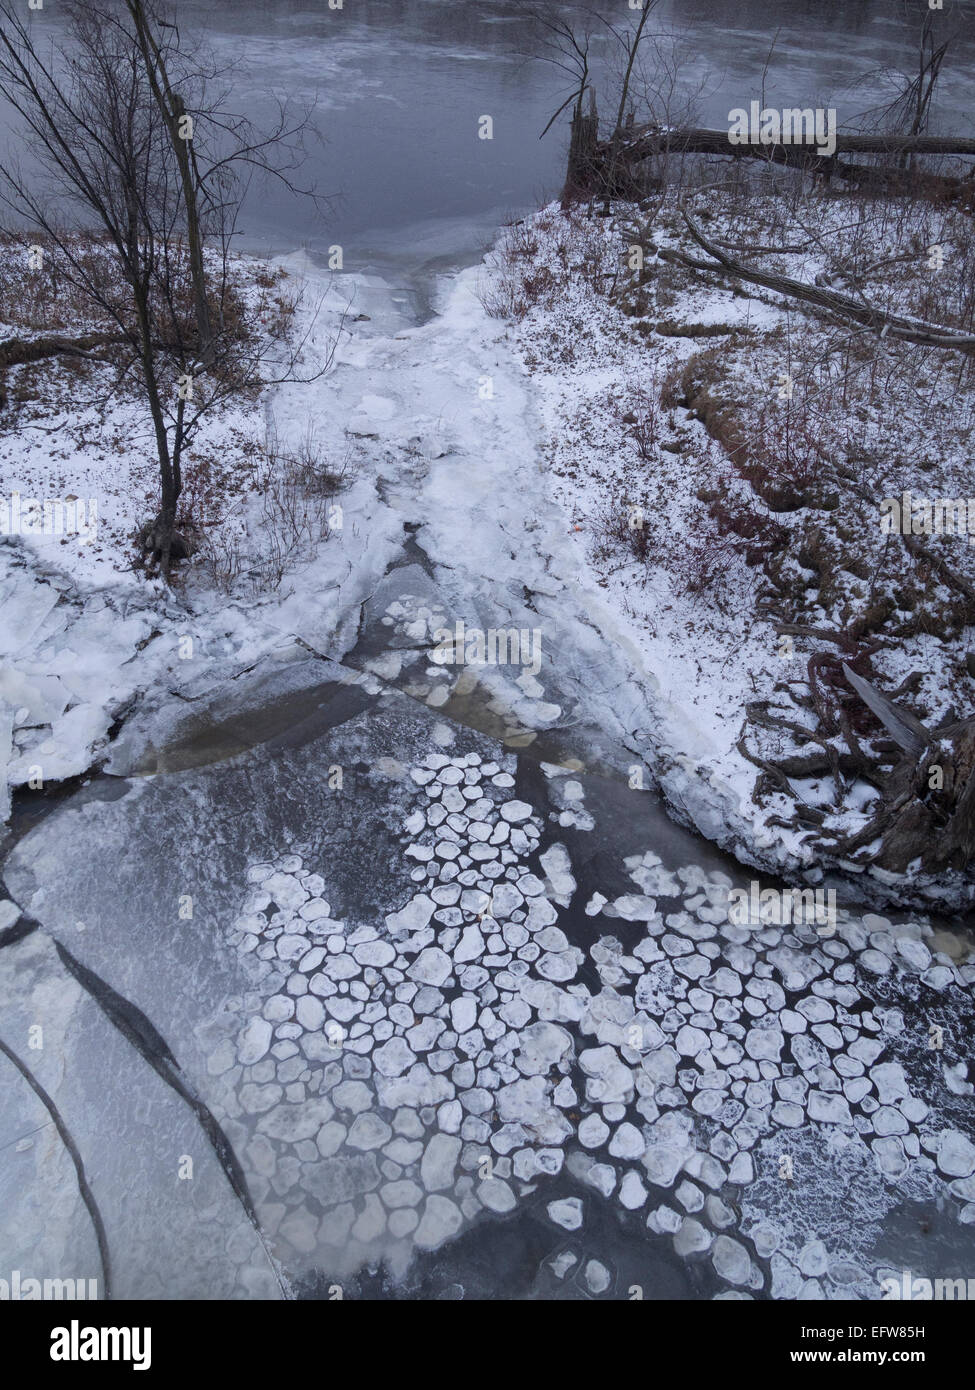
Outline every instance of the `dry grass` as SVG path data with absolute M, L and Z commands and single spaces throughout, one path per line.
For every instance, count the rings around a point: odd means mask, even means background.
M 314 558 L 319 545 L 343 524 L 338 496 L 354 479 L 348 458 L 337 465 L 326 459 L 311 428 L 297 447 L 285 448 L 271 430 L 259 444 L 251 446 L 253 462 L 252 490 L 260 500 L 256 517 L 249 525 L 228 526 L 213 516 L 193 520 L 200 535 L 202 564 L 210 582 L 224 593 L 258 595 L 278 591 L 288 574 Z

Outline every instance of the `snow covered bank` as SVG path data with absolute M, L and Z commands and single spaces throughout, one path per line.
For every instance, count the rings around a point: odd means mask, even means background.
M 342 526 L 288 582 L 294 593 L 255 599 L 189 585 L 167 594 L 128 577 L 87 604 L 145 619 L 159 635 L 119 650 L 113 681 L 129 680 L 135 701 L 104 755 L 106 771 L 20 839 L 5 865 L 7 889 L 41 930 L 0 953 L 25 964 L 9 991 L 35 992 L 39 973 L 57 997 L 64 965 L 33 944 L 50 936 L 95 980 L 89 998 L 113 991 L 149 1021 L 238 1158 L 266 1246 L 236 1237 L 220 1286 L 266 1291 L 265 1249 L 289 1276 L 340 1280 L 353 1297 L 370 1266 L 406 1281 L 433 1251 L 440 1270 L 463 1258 L 462 1231 L 502 1219 L 509 1250 L 530 1222 L 558 1243 L 540 1262 L 534 1287 L 607 1295 L 646 1278 L 645 1296 L 873 1297 L 899 1266 L 881 1245 L 884 1223 L 939 1202 L 938 1254 L 975 1220 L 975 1170 L 966 1051 L 975 971 L 966 942 L 927 923 L 840 910 L 828 936 L 805 923 L 731 919 L 735 866 L 664 816 L 644 764 L 654 765 L 681 818 L 752 856 L 760 810 L 720 769 L 721 741 L 672 676 L 675 647 L 650 660 L 636 618 L 586 548 L 585 514 L 552 494 L 538 381 L 512 351 L 510 326 L 484 312 L 497 278 L 477 267 L 441 282 L 436 317 L 418 327 L 395 318 L 386 286 L 359 284 L 361 320 L 315 394 L 291 387 L 270 405 L 301 430 L 312 414 L 330 454 L 350 443 L 357 453 Z M 92 1059 L 81 1040 L 70 1052 L 57 1102 L 71 1111 L 81 1151 L 97 1160 L 116 1089 L 140 1095 L 138 1071 Z M 151 1286 L 153 1230 L 170 1231 L 174 1184 L 168 1169 L 132 1219 L 127 1189 L 107 1193 L 106 1211 L 134 1252 L 122 1288 L 139 1293 Z M 29 1240 L 40 1206 L 31 1182 L 61 1192 L 53 1161 L 22 1162 L 8 1226 Z M 479 656 L 477 638 L 528 633 L 528 660 Z M 145 1133 L 168 1134 L 172 1096 L 159 1086 L 146 1099 Z M 521 1259 L 487 1274 L 482 1266 L 463 1286 L 494 1295 Z M 23 641 L 25 669 L 52 613 L 82 620 L 71 593 Z M 620 1231 L 638 1247 L 640 1274 L 624 1280 Z M 463 660 L 437 659 L 462 623 Z M 61 1221 L 58 1232 L 84 1256 L 86 1238 Z M 98 1105 L 78 1106 L 78 1089 L 98 1083 Z M 780 1178 L 784 1146 L 802 1182 Z M 66 639 L 49 633 L 53 674 Z M 193 656 L 179 655 L 189 623 Z M 230 1216 L 215 1208 L 215 1236 Z
M 909 381 L 903 360 L 796 313 L 775 293 L 709 287 L 691 272 L 655 260 L 655 246 L 687 246 L 677 210 L 664 207 L 652 227 L 625 207 L 612 219 L 565 218 L 550 208 L 508 234 L 494 263 L 444 278 L 436 292 L 438 314 L 418 328 L 405 321 L 387 284 L 374 277 L 327 277 L 299 255 L 279 267 L 309 284 L 295 321 L 313 355 L 339 334 L 335 362 L 320 382 L 287 385 L 254 404 L 242 427 L 255 438 L 270 417 L 277 437 L 295 449 L 311 436 L 321 457 L 348 463 L 340 519 L 270 593 L 224 583 L 192 564 L 170 592 L 124 569 L 125 545 L 110 535 L 94 568 L 92 547 L 26 536 L 0 546 L 8 614 L 3 693 L 10 785 L 72 777 L 103 758 L 115 726 L 141 705 L 198 699 L 264 659 L 343 658 L 456 717 L 470 699 L 512 749 L 545 737 L 581 767 L 601 756 L 637 787 L 647 764 L 677 819 L 768 874 L 844 887 L 847 898 L 963 904 L 971 885 L 951 875 L 891 874 L 869 862 L 870 844 L 851 856 L 829 851 L 829 840 L 863 831 L 877 804 L 877 784 L 859 776 L 844 729 L 821 731 L 816 719 L 843 716 L 854 746 L 876 747 L 876 729 L 836 694 L 836 649 L 855 664 L 866 656 L 874 679 L 914 694 L 914 710 L 932 725 L 949 707 L 972 708 L 975 688 L 961 645 L 969 610 L 935 567 L 904 557 L 879 526 L 879 503 L 903 482 L 902 456 L 942 460 L 927 491 L 963 493 L 969 387 L 948 382 L 943 366 L 920 353 Z M 442 666 L 430 657 L 444 628 L 539 632 L 538 668 Z M 852 243 L 802 228 L 806 249 L 786 256 L 792 274 L 852 274 L 878 257 L 871 223 Z M 774 245 L 795 213 L 770 202 L 732 210 L 697 201 L 695 214 L 713 235 L 733 241 L 756 229 Z M 237 490 L 221 524 L 254 558 L 262 538 L 255 472 L 228 470 Z M 7 485 L 53 489 L 61 474 L 28 472 L 44 454 L 27 431 L 4 439 Z M 134 478 L 88 443 L 72 456 L 96 478 Z M 936 537 L 963 578 L 974 557 L 956 538 Z M 886 267 L 892 301 L 904 310 L 917 288 Z M 859 492 L 831 501 L 838 476 L 852 468 Z M 762 470 L 741 459 L 740 441 L 762 441 Z M 845 364 L 832 385 L 815 376 L 819 358 Z M 359 646 L 366 617 L 387 634 Z M 808 697 L 809 660 L 818 674 L 819 706 Z M 116 530 L 123 537 L 139 507 L 133 499 Z
M 842 678 L 842 660 L 902 700 L 932 728 L 947 715 L 975 709 L 975 656 L 966 652 L 975 618 L 975 554 L 965 538 L 922 523 L 904 540 L 882 526 L 884 498 L 966 499 L 975 396 L 970 368 L 959 354 L 885 341 L 854 325 L 809 314 L 780 293 L 696 272 L 665 258 L 671 249 L 703 259 L 675 203 L 665 202 L 651 214 L 623 204 L 607 220 L 548 208 L 504 234 L 484 302 L 511 327 L 543 422 L 545 455 L 556 497 L 570 515 L 577 550 L 595 570 L 609 606 L 625 623 L 656 686 L 646 718 L 662 788 L 675 811 L 748 864 L 817 883 L 822 867 L 856 877 L 856 892 L 871 900 L 970 904 L 974 885 L 954 864 L 929 873 L 914 861 L 893 872 L 878 863 L 883 732 Z M 966 221 L 943 210 L 828 200 L 729 199 L 710 193 L 687 202 L 707 237 L 746 261 L 782 245 L 773 267 L 795 278 L 849 288 L 883 311 L 955 324 L 970 295 L 974 266 Z
M 103 760 L 114 729 L 141 703 L 177 694 L 186 701 L 232 679 L 272 653 L 279 660 L 345 649 L 354 638 L 358 600 L 381 573 L 398 539 L 399 527 L 383 515 L 371 478 L 356 478 L 354 422 L 322 421 L 321 381 L 289 384 L 213 415 L 187 466 L 183 506 L 204 535 L 201 554 L 178 575 L 172 588 L 133 569 L 133 532 L 154 506 L 155 468 L 144 408 L 136 394 L 111 395 L 112 366 L 86 363 L 84 390 L 64 383 L 77 375 L 65 359 L 9 368 L 0 449 L 0 494 L 17 502 L 18 525 L 0 539 L 0 807 L 6 820 L 14 787 L 40 788 L 80 775 Z M 378 288 L 365 277 L 336 277 L 320 272 L 301 254 L 274 265 L 244 261 L 240 272 L 257 325 L 284 311 L 271 292 L 294 308 L 287 332 L 304 340 L 304 359 L 311 365 L 339 339 L 338 364 L 355 329 L 351 304 L 370 304 Z M 281 476 L 281 463 L 307 453 L 311 439 L 317 456 L 334 460 L 342 490 L 329 498 Z M 89 534 L 44 524 L 43 501 L 83 498 L 93 522 Z M 259 444 L 271 436 L 278 457 L 260 456 Z

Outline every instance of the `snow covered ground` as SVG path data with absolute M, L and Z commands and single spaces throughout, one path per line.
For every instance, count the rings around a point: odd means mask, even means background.
M 601 432 L 582 450 L 598 322 L 580 318 L 578 419 L 524 356 L 530 337 L 484 311 L 497 277 L 477 266 L 441 281 L 431 321 L 409 325 L 380 281 L 341 281 L 354 306 L 329 375 L 313 387 L 291 386 L 265 403 L 280 429 L 299 441 L 312 421 L 325 456 L 353 461 L 341 525 L 275 594 L 221 593 L 189 577 L 170 593 L 130 573 L 93 577 L 33 543 L 0 546 L 10 603 L 7 710 L 17 735 L 10 780 L 24 781 L 28 756 L 71 773 L 106 765 L 17 843 L 3 870 L 10 898 L 0 931 L 25 912 L 42 930 L 0 948 L 6 994 L 18 1004 L 3 1037 L 17 1051 L 19 1019 L 47 1020 L 59 1041 L 47 1086 L 84 1152 L 112 1239 L 132 1248 L 121 1290 L 150 1297 L 161 1279 L 196 1297 L 207 1265 L 177 1276 L 166 1262 L 188 1220 L 173 1174 L 184 1153 L 199 1164 L 224 1290 L 245 1298 L 319 1279 L 356 1286 L 378 1262 L 405 1284 L 430 1253 L 449 1271 L 472 1224 L 506 1223 L 531 1252 L 525 1221 L 543 1222 L 546 1256 L 519 1284 L 535 1296 L 621 1296 L 642 1279 L 646 1296 L 875 1298 L 902 1253 L 883 1244 L 894 1217 L 933 1218 L 940 1273 L 954 1267 L 975 1213 L 969 1037 L 974 973 L 968 941 L 917 917 L 837 908 L 831 927 L 729 918 L 730 890 L 751 885 L 735 864 L 663 817 L 653 790 L 654 772 L 681 819 L 750 861 L 791 865 L 789 841 L 764 832 L 748 779 L 727 755 L 745 677 L 735 651 L 760 652 L 744 621 L 717 640 L 704 600 L 679 602 L 665 578 L 651 600 L 610 574 L 585 529 L 601 507 Z M 56 1155 L 30 1146 L 27 1100 L 3 1119 L 20 1158 L 4 1219 L 18 1242 L 35 1229 L 43 1191 L 58 1197 L 65 1259 L 98 1275 L 89 1229 L 69 1198 Z M 439 662 L 433 653 L 462 621 L 466 635 L 516 631 L 530 637 L 530 660 Z M 146 1022 L 106 1064 L 64 1021 L 67 1007 Z M 141 1131 L 169 1135 L 177 1081 L 203 1127 L 179 1129 L 152 1166 L 140 1155 Z M 128 1196 L 106 1137 L 117 1129 L 146 1185 Z M 729 603 L 741 616 L 750 576 L 738 564 Z M 678 467 L 658 488 L 661 508 L 680 503 Z M 227 1194 L 245 1191 L 253 1219 L 243 1223 Z M 639 1276 L 629 1275 L 624 1241 L 637 1240 Z M 504 1297 L 477 1269 L 470 1290 Z M 575 454 L 580 479 L 552 478 Z
M 975 708 L 970 639 L 975 553 L 966 534 L 932 534 L 931 499 L 959 499 L 966 515 L 975 396 L 963 357 L 885 342 L 803 312 L 787 297 L 728 277 L 717 280 L 658 258 L 658 247 L 710 260 L 689 236 L 674 197 L 647 214 L 623 203 L 606 219 L 549 207 L 504 233 L 488 307 L 512 327 L 512 339 L 530 376 L 554 495 L 570 516 L 576 544 L 658 683 L 650 702 L 656 762 L 668 800 L 679 813 L 746 862 L 800 877 L 811 861 L 858 877 L 858 892 L 878 902 L 923 898 L 955 908 L 971 901 L 972 885 L 956 874 L 893 873 L 871 862 L 872 844 L 846 856 L 829 845 L 864 829 L 877 805 L 877 790 L 853 772 L 836 783 L 828 771 L 823 734 L 842 759 L 858 748 L 843 738 L 833 685 L 844 683 L 838 660 L 861 660 L 882 689 L 903 694 L 929 726 Z M 738 258 L 810 283 L 824 283 L 884 310 L 958 326 L 973 268 L 967 219 L 945 211 L 847 202 L 701 193 L 686 204 L 709 237 Z M 930 509 L 913 523 L 934 561 L 910 556 L 881 525 L 882 502 L 907 492 Z M 755 765 L 791 754 L 819 763 L 808 775 L 794 774 L 786 796 Z M 814 665 L 831 728 L 818 721 L 806 683 Z M 805 811 L 821 820 L 821 840 L 812 841 Z M 941 558 L 957 577 L 954 588 L 933 566 Z M 852 715 L 856 735 L 870 740 L 861 712 Z
M 421 327 L 406 327 L 380 282 L 357 279 L 337 287 L 339 300 L 366 318 L 346 325 L 332 369 L 323 383 L 282 387 L 266 405 L 279 431 L 300 440 L 311 423 L 325 458 L 352 458 L 352 484 L 341 496 L 342 525 L 270 595 L 226 594 L 192 573 L 171 591 L 126 570 L 126 545 L 112 544 L 112 581 L 91 573 L 88 555 L 81 543 L 55 549 L 52 537 L 19 537 L 0 546 L 6 607 L 5 706 L 12 731 L 7 780 L 14 787 L 77 775 L 104 758 L 113 722 L 147 701 L 150 706 L 172 693 L 191 700 L 297 640 L 324 657 L 339 658 L 354 645 L 362 604 L 400 550 L 405 524 L 441 570 L 440 616 L 486 630 L 510 625 L 531 630 L 541 623 L 542 679 L 487 666 L 480 673 L 510 714 L 509 733 L 556 722 L 564 711 L 541 698 L 547 673 L 570 686 L 589 728 L 633 740 L 635 753 L 652 745 L 645 727 L 654 714 L 655 677 L 646 672 L 624 621 L 604 606 L 591 574 L 580 566 L 563 510 L 553 499 L 535 446 L 538 424 L 525 373 L 510 354 L 505 326 L 488 318 L 479 299 L 486 271 L 474 268 L 444 282 L 439 315 Z M 468 672 L 432 667 L 433 702 L 446 702 L 449 684 L 463 688 Z M 432 649 L 438 624 L 430 606 L 419 621 Z M 338 330 L 338 313 L 315 328 L 321 337 Z M 312 277 L 315 269 L 300 261 L 297 269 Z M 252 527 L 251 544 L 259 548 L 261 534 Z
M 180 690 L 188 698 L 206 686 L 231 679 L 300 630 L 320 650 L 343 646 L 345 622 L 355 624 L 355 602 L 381 570 L 394 543 L 370 478 L 357 481 L 349 470 L 328 543 L 306 543 L 296 555 L 294 568 L 276 585 L 266 566 L 268 510 L 263 497 L 266 472 L 254 459 L 255 446 L 270 429 L 281 448 L 334 447 L 337 472 L 355 451 L 341 421 L 325 444 L 317 429 L 321 383 L 296 384 L 220 413 L 208 423 L 187 468 L 183 505 L 207 527 L 207 554 L 171 588 L 134 570 L 134 530 L 152 511 L 157 483 L 144 411 L 138 399 L 121 399 L 106 411 L 77 412 L 62 387 L 63 367 L 41 363 L 49 388 L 29 412 L 8 412 L 0 442 L 0 491 L 7 503 L 18 495 L 24 530 L 0 539 L 0 592 L 5 616 L 0 641 L 0 757 L 5 773 L 0 794 L 5 820 L 13 787 L 43 787 L 81 774 L 103 759 L 113 725 L 147 697 Z M 350 303 L 369 304 L 376 288 L 367 281 L 318 274 L 301 254 L 269 270 L 256 262 L 251 274 L 300 296 L 295 334 L 306 338 L 302 364 L 312 373 L 336 340 L 349 337 Z M 82 498 L 87 522 L 79 534 L 48 533 L 27 523 L 28 500 Z M 10 371 L 12 397 L 26 368 Z M 262 314 L 263 295 L 255 292 L 255 312 Z M 342 508 L 349 508 L 349 526 L 342 529 Z
M 591 726 L 615 727 L 657 778 L 675 814 L 748 864 L 819 883 L 824 863 L 860 876 L 859 892 L 877 902 L 902 900 L 906 886 L 953 905 L 966 898 L 962 882 L 920 882 L 813 848 L 795 805 L 820 816 L 827 840 L 866 825 L 877 791 L 852 775 L 840 789 L 822 774 L 794 778 L 790 796 L 756 786 L 757 771 L 741 747 L 764 759 L 789 753 L 795 736 L 764 725 L 743 730 L 752 703 L 815 733 L 816 717 L 802 703 L 805 663 L 824 643 L 780 634 L 782 620 L 851 635 L 851 652 L 868 651 L 888 689 L 911 677 L 915 702 L 929 722 L 975 701 L 975 682 L 957 638 L 966 621 L 956 593 L 906 563 L 879 526 L 879 501 L 923 475 L 928 495 L 963 496 L 970 397 L 929 364 L 905 385 L 903 366 L 866 354 L 859 364 L 771 293 L 709 287 L 654 259 L 654 242 L 685 245 L 674 208 L 653 228 L 620 211 L 615 219 L 567 218 L 550 208 L 506 234 L 490 265 L 446 278 L 434 320 L 411 327 L 378 277 L 330 275 L 300 255 L 257 271 L 263 315 L 280 287 L 298 306 L 292 333 L 308 336 L 303 361 L 314 365 L 338 339 L 336 358 L 325 379 L 282 387 L 218 420 L 198 453 L 225 459 L 209 514 L 216 565 L 195 564 L 170 592 L 130 571 L 131 531 L 147 510 L 145 450 L 130 401 L 117 406 L 95 435 L 65 415 L 57 450 L 18 413 L 2 443 L 4 487 L 29 496 L 101 496 L 97 538 L 24 536 L 0 545 L 6 623 L 0 691 L 0 745 L 9 787 L 46 784 L 80 774 L 103 757 L 115 721 L 153 692 L 182 690 L 188 698 L 296 637 L 320 654 L 339 659 L 354 643 L 361 603 L 395 557 L 404 522 L 415 527 L 427 553 L 471 578 L 451 620 L 475 621 L 484 575 L 495 581 L 479 627 L 536 627 L 539 601 L 511 604 L 509 596 L 542 595 L 544 661 L 571 668 Z M 268 529 L 261 473 L 246 459 L 267 427 L 284 448 L 303 446 L 346 477 L 326 543 L 305 545 L 276 590 L 261 565 Z M 770 472 L 781 490 L 826 470 L 824 457 L 854 459 L 869 490 L 840 509 L 854 556 L 821 539 L 822 510 L 790 506 L 770 512 L 728 461 L 727 393 L 756 438 L 766 440 L 785 409 L 795 437 Z M 847 247 L 839 210 L 824 208 L 838 225 L 833 239 L 823 229 L 783 268 L 811 279 L 824 266 L 861 262 L 879 247 L 877 228 L 859 229 Z M 756 558 L 769 525 L 792 528 L 774 593 Z M 600 671 L 613 647 L 628 690 L 621 708 L 579 670 L 587 659 Z M 526 672 L 505 693 L 515 730 L 522 708 L 537 728 L 543 703 Z M 694 208 L 713 234 L 741 235 L 734 206 L 715 216 L 702 199 Z M 937 537 L 963 578 L 975 561 L 963 538 Z M 845 356 L 845 375 L 833 389 L 808 363 Z M 787 212 L 747 207 L 747 217 L 766 216 L 774 239 Z M 899 386 L 896 398 L 874 393 L 879 369 Z M 920 229 L 941 236 L 950 276 L 953 228 Z M 633 248 L 645 248 L 650 271 L 629 271 Z M 130 440 L 122 455 L 106 450 L 106 434 Z M 890 291 L 898 308 L 915 286 Z M 781 380 L 797 397 L 783 406 Z

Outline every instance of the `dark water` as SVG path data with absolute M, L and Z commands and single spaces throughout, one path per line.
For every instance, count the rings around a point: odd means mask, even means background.
M 540 141 L 541 131 L 570 88 L 563 73 L 538 59 L 542 32 L 526 4 L 500 0 L 342 0 L 342 9 L 329 9 L 327 0 L 179 0 L 175 7 L 185 34 L 201 34 L 214 50 L 238 108 L 260 123 L 273 115 L 276 97 L 313 104 L 321 141 L 311 139 L 300 179 L 328 199 L 323 210 L 277 186 L 253 186 L 241 225 L 243 246 L 280 252 L 342 244 L 346 270 L 446 266 L 480 252 L 501 221 L 554 195 L 561 185 L 567 134 L 564 118 Z M 833 105 L 848 122 L 889 95 L 883 69 L 913 70 L 924 0 L 661 0 L 648 26 L 668 60 L 677 62 L 677 116 L 690 96 L 696 119 L 724 128 L 730 109 L 763 95 L 769 105 Z M 975 0 L 947 1 L 939 25 L 957 20 L 962 32 L 944 68 L 933 125 L 963 133 L 972 131 L 971 73 L 975 67 Z M 605 68 L 615 48 L 595 13 L 631 28 L 638 16 L 621 0 L 549 6 L 593 34 L 591 49 L 606 119 L 611 116 Z M 35 25 L 59 30 L 54 4 L 34 16 Z M 493 140 L 478 139 L 478 119 L 493 117 Z
M 498 222 L 557 193 L 561 183 L 566 139 L 564 120 L 541 141 L 539 135 L 568 90 L 564 76 L 537 58 L 541 32 L 523 4 L 492 0 L 344 0 L 343 10 L 329 10 L 323 1 L 266 0 L 262 3 L 181 6 L 182 12 L 200 18 L 222 58 L 232 58 L 234 85 L 249 112 L 260 114 L 267 91 L 318 102 L 317 119 L 326 143 L 311 149 L 302 177 L 333 197 L 324 220 L 308 204 L 273 190 L 251 198 L 244 230 L 278 250 L 342 244 L 347 269 L 368 269 L 377 252 L 414 261 L 467 254 L 489 239 Z M 763 70 L 774 42 L 764 87 L 768 105 L 834 105 L 845 120 L 876 104 L 887 90 L 880 69 L 914 67 L 921 0 L 663 0 L 649 23 L 668 58 L 677 57 L 680 93 L 693 96 L 694 114 L 705 123 L 725 127 L 729 109 L 762 95 Z M 937 123 L 954 130 L 972 129 L 971 74 L 975 60 L 975 5 L 967 3 L 957 11 L 965 30 L 943 73 Z M 594 17 L 597 10 L 618 24 L 634 24 L 636 16 L 619 0 L 598 5 L 552 7 L 594 30 L 592 49 L 597 69 L 610 58 L 612 47 Z M 478 119 L 493 116 L 493 140 L 478 139 Z

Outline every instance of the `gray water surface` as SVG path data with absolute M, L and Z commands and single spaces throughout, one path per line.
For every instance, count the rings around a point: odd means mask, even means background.
M 301 177 L 334 198 L 324 226 L 309 205 L 275 190 L 272 198 L 254 195 L 245 230 L 284 250 L 301 241 L 318 248 L 335 241 L 348 248 L 347 269 L 372 268 L 356 262 L 380 252 L 417 258 L 471 252 L 507 214 L 522 211 L 557 193 L 562 181 L 566 136 L 564 122 L 538 138 L 569 89 L 562 74 L 537 58 L 543 38 L 526 5 L 504 0 L 478 0 L 460 5 L 440 0 L 347 0 L 342 11 L 280 1 L 209 6 L 197 10 L 220 57 L 232 58 L 234 86 L 255 116 L 264 109 L 266 89 L 301 100 L 316 100 L 325 147 L 312 148 Z M 699 93 L 695 115 L 704 122 L 724 128 L 730 109 L 762 95 L 763 69 L 775 42 L 764 87 L 768 105 L 833 105 L 847 122 L 882 99 L 886 90 L 880 69 L 915 70 L 917 20 L 912 9 L 883 0 L 663 0 L 649 26 L 680 53 L 680 88 Z M 944 68 L 936 122 L 948 130 L 970 128 L 970 91 L 966 77 L 975 59 L 975 8 L 966 3 L 959 11 L 967 30 Z M 606 93 L 605 69 L 613 48 L 594 16 L 599 11 L 619 26 L 636 18 L 623 4 L 590 3 L 551 8 L 594 32 L 592 54 Z M 478 118 L 486 113 L 494 118 L 494 139 L 478 139 Z M 610 119 L 609 96 L 603 96 L 604 118 Z
M 440 270 L 478 258 L 501 222 L 556 195 L 562 183 L 567 132 L 564 117 L 542 140 L 538 137 L 570 89 L 566 76 L 538 58 L 544 35 L 526 5 L 506 0 L 345 0 L 341 9 L 329 9 L 324 0 L 249 0 L 206 4 L 191 0 L 176 7 L 185 36 L 210 45 L 237 108 L 260 125 L 273 121 L 278 98 L 314 109 L 314 128 L 298 180 L 326 200 L 321 206 L 276 184 L 253 184 L 240 226 L 242 247 L 277 253 L 342 245 L 346 271 L 384 271 L 394 266 Z M 849 124 L 890 94 L 882 70 L 915 71 L 920 6 L 872 0 L 662 0 L 648 26 L 668 56 L 677 53 L 678 96 L 672 113 L 724 128 L 729 110 L 764 95 L 769 105 L 829 105 Z M 962 32 L 944 66 L 932 128 L 971 133 L 970 73 L 975 59 L 975 4 L 964 0 L 955 7 Z M 580 5 L 553 5 L 550 10 L 593 32 L 591 50 L 604 120 L 612 119 L 611 84 L 606 75 L 614 47 L 596 13 L 625 26 L 637 18 L 620 0 L 598 5 L 588 0 Z M 37 13 L 34 22 L 57 34 L 59 19 L 54 8 Z M 5 114 L 0 109 L 0 159 L 23 151 L 3 138 Z M 478 120 L 485 114 L 494 118 L 493 140 L 478 139 Z

